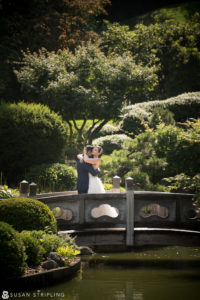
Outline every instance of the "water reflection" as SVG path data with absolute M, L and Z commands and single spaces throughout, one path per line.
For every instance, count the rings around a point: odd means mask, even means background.
M 179 300 L 197 299 L 196 296 L 199 286 L 199 281 L 193 279 L 193 275 L 199 276 L 199 270 L 186 270 L 188 271 L 180 270 L 179 271 L 173 270 L 151 270 L 139 269 L 135 270 L 131 269 L 125 270 L 115 267 L 94 268 L 96 267 L 83 270 L 83 271 L 81 280 L 76 278 L 69 282 L 63 283 L 51 288 L 47 289 L 49 291 L 63 292 L 65 296 L 63 299 L 68 300 L 153 300 L 160 299 L 164 300 L 175 299 Z
M 197 265 L 194 269 L 182 267 L 171 269 L 167 267 L 163 268 L 157 268 L 141 266 L 136 268 L 128 265 L 133 257 L 145 260 L 148 256 L 155 260 L 159 258 L 167 257 L 171 259 L 174 255 L 184 259 L 189 257 L 197 263 L 200 259 L 200 247 L 164 247 L 166 248 L 154 249 L 142 252 L 140 251 L 133 253 L 109 254 L 99 255 L 104 259 L 116 259 L 127 262 L 126 267 L 122 267 L 116 264 L 112 266 L 104 264 L 103 261 L 97 264 L 84 263 L 81 271 L 72 280 L 63 282 L 39 291 L 39 294 L 32 296 L 36 291 L 31 292 L 32 297 L 15 297 L 15 299 L 28 299 L 45 300 L 49 299 L 62 300 L 161 300 L 170 300 L 174 299 L 179 300 L 196 300 L 199 291 L 200 269 Z

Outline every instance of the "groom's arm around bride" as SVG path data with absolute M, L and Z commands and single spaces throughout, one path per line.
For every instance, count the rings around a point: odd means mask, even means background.
M 79 160 L 78 158 L 77 161 L 77 174 L 78 172 L 77 181 L 77 186 L 78 194 L 83 194 L 88 192 L 89 182 L 89 175 L 87 174 L 91 173 L 93 176 L 97 176 L 99 174 L 100 170 L 98 169 L 94 169 L 92 165 Z M 86 149 L 87 155 L 90 157 L 92 154 L 92 146 L 87 146 Z

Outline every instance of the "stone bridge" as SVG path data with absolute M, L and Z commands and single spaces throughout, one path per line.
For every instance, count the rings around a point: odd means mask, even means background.
M 195 211 L 193 203 L 193 194 L 173 193 L 145 191 L 133 191 L 133 178 L 127 178 L 126 183 L 126 191 L 122 192 L 116 191 L 103 194 L 86 194 L 78 195 L 76 191 L 62 193 L 46 194 L 37 195 L 36 198 L 49 206 L 53 212 L 57 220 L 60 232 L 66 232 L 77 236 L 76 241 L 78 245 L 87 245 L 96 249 L 113 250 L 116 248 L 121 249 L 134 246 L 149 245 L 200 245 L 199 219 Z
M 196 245 L 200 246 L 200 219 L 194 206 L 193 194 L 144 191 L 134 191 L 133 178 L 126 178 L 126 192 L 120 192 L 120 178 L 116 176 L 113 179 L 113 190 L 104 194 L 86 194 L 78 195 L 77 191 L 73 191 L 57 193 L 36 194 L 37 185 L 34 182 L 29 185 L 30 192 L 29 197 L 37 199 L 48 205 L 53 212 L 57 220 L 59 233 L 65 232 L 77 236 L 76 241 L 78 245 L 87 245 L 96 249 L 111 250 L 129 248 L 129 247 L 147 245 Z M 28 182 L 22 181 L 20 187 L 21 196 L 28 196 Z

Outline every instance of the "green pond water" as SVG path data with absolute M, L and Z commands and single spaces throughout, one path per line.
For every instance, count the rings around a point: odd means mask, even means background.
M 86 257 L 83 258 L 82 269 L 71 279 L 44 289 L 37 291 L 32 291 L 27 299 L 33 298 L 34 299 L 54 299 L 77 300 L 143 300 L 187 300 L 200 299 L 200 247 L 165 247 L 163 248 L 137 249 L 133 252 L 119 253 L 105 253 L 97 254 L 90 258 Z

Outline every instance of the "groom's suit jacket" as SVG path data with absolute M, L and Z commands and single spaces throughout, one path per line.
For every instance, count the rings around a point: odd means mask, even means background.
M 89 182 L 89 174 L 87 173 L 91 173 L 94 177 L 95 176 L 101 171 L 98 169 L 94 169 L 92 165 L 84 162 L 80 162 L 79 158 L 78 160 L 77 158 L 77 170 L 78 174 L 77 181 L 77 189 L 79 194 L 87 193 L 88 192 Z

